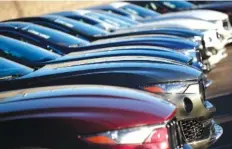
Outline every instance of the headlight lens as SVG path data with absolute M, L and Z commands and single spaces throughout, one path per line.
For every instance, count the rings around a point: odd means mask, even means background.
M 147 91 L 154 93 L 168 93 L 172 94 L 185 93 L 193 94 L 195 93 L 199 94 L 200 92 L 200 88 L 198 82 L 197 84 L 182 82 L 176 82 L 174 83 L 167 83 L 151 85 L 147 86 L 143 88 L 146 92 Z
M 125 129 L 118 130 L 105 132 L 106 133 L 100 133 L 95 135 L 91 135 L 83 138 L 85 141 L 96 144 L 103 144 L 114 145 L 119 144 L 123 145 L 142 144 L 148 144 L 153 143 L 151 144 L 155 147 L 153 148 L 165 149 L 169 149 L 168 135 L 168 131 L 164 123 L 160 125 L 144 126 L 140 127 Z

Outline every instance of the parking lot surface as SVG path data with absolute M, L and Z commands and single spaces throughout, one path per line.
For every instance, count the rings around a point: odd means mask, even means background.
M 232 149 L 232 97 L 232 46 L 228 46 L 227 48 L 228 52 L 228 57 L 223 60 L 218 64 L 217 65 L 215 69 L 211 71 L 208 75 L 208 78 L 213 80 L 213 84 L 209 87 L 206 94 L 207 94 L 207 98 L 216 106 L 217 110 L 215 117 L 215 119 L 223 128 L 224 132 L 222 136 L 218 141 L 217 143 L 213 145 L 210 149 Z

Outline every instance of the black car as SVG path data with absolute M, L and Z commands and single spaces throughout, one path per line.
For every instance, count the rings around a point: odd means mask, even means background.
M 161 60 L 153 57 L 145 56 L 110 56 L 108 57 L 92 59 L 46 65 L 46 66 L 35 71 L 32 69 L 2 58 L 1 59 L 1 79 L 0 83 L 1 91 L 33 87 L 69 84 L 98 84 L 119 86 L 123 86 L 148 91 L 154 93 L 163 95 L 172 102 L 177 100 L 186 98 L 186 102 L 188 103 L 189 99 L 195 98 L 199 98 L 199 101 L 205 101 L 204 90 L 205 76 L 198 70 L 189 66 L 180 63 Z M 185 111 L 190 113 L 192 110 L 191 105 Z M 182 93 L 188 93 L 186 95 Z
M 122 46 L 118 47 L 106 48 L 91 50 L 80 52 L 74 52 L 55 60 L 47 62 L 46 64 L 54 64 L 59 63 L 76 61 L 88 59 L 99 58 L 117 56 L 147 56 L 156 58 L 161 60 L 173 62 L 177 62 L 192 66 L 200 70 L 202 69 L 200 64 L 198 62 L 194 62 L 193 59 L 188 57 L 183 54 L 174 51 L 169 49 L 159 47 L 149 46 Z

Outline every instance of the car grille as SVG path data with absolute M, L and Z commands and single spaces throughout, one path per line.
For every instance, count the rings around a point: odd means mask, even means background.
M 226 20 L 223 20 L 223 25 L 224 29 L 228 30 L 228 29 L 232 28 L 231 27 L 230 23 L 228 19 L 224 19 Z
M 181 135 L 180 128 L 177 122 L 175 121 L 177 120 L 171 120 L 173 121 L 169 121 L 167 124 L 168 132 L 170 147 L 172 149 L 176 149 L 181 147 L 183 143 L 183 140 Z
M 198 120 L 197 119 L 194 119 L 190 120 L 183 120 L 179 121 L 180 127 L 182 131 L 184 140 L 187 142 L 190 142 L 198 140 L 202 138 L 203 136 L 203 132 L 204 128 L 202 123 Z

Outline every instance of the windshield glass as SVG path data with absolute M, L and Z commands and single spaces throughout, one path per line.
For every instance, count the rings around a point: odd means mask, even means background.
M 57 58 L 61 56 L 59 55 L 54 53 L 30 44 L 25 43 L 11 38 L 1 36 L 0 39 L 0 55 L 1 53 L 12 58 L 13 59 L 20 59 L 24 61 L 31 62 L 43 62 L 56 59 Z
M 158 1 L 167 7 L 173 9 L 177 9 L 175 8 L 180 9 L 187 9 L 195 7 L 194 6 L 192 3 L 184 1 L 170 1 L 167 0 L 163 1 Z
M 155 17 L 155 16 L 159 15 L 159 13 L 146 9 L 145 8 L 134 5 L 125 5 L 120 8 L 122 9 L 129 13 L 133 15 L 135 15 L 139 16 L 143 18 Z
M 103 35 L 107 34 L 107 32 L 103 30 L 93 26 L 87 24 L 82 22 L 75 21 L 71 19 L 69 19 L 62 17 L 59 17 L 53 21 L 59 24 L 61 24 L 69 28 L 73 28 L 74 29 L 80 33 L 84 35 L 90 36 Z
M 14 62 L 8 60 L 4 58 L 0 57 L 0 80 L 5 79 L 9 79 L 9 78 L 22 76 L 30 73 L 33 72 L 33 69 L 30 68 Z
M 32 26 L 27 26 L 21 29 L 27 32 L 36 36 L 38 36 L 46 40 L 47 40 L 52 43 L 55 44 L 66 47 L 76 47 L 89 44 L 89 42 L 85 40 L 77 38 L 68 34 L 55 30 L 48 28 L 37 25 L 30 25 Z
M 135 25 L 139 24 L 139 23 L 127 17 L 116 14 L 112 12 L 103 12 L 104 14 L 110 17 L 117 18 L 115 19 L 121 20 L 125 23 L 131 26 L 131 25 Z
M 104 14 L 96 13 L 88 13 L 86 14 L 90 17 L 96 18 L 102 21 L 112 25 L 119 28 L 122 27 L 128 27 L 128 24 L 127 23 L 120 20 L 116 18 L 113 18 Z

